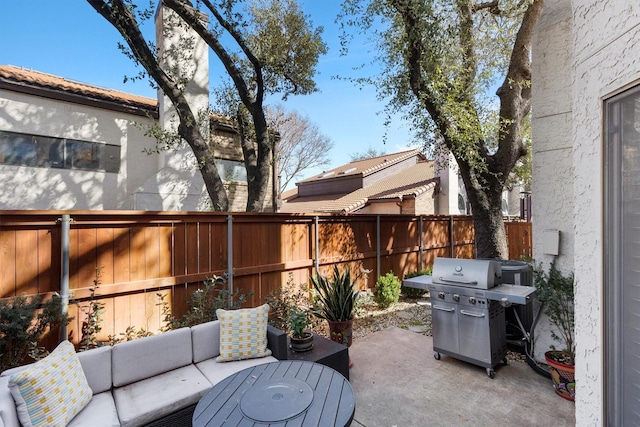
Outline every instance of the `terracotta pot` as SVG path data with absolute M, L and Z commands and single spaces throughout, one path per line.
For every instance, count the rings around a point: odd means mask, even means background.
M 313 347 L 313 334 L 309 331 L 304 331 L 304 338 L 296 338 L 292 336 L 290 338 L 291 349 L 296 352 L 305 352 L 311 350 Z
M 342 344 L 350 348 L 352 341 L 353 319 L 349 319 L 351 320 L 337 322 L 328 320 L 329 326 L 330 336 L 331 340 Z
M 573 401 L 575 400 L 575 366 L 563 363 L 562 360 L 570 360 L 570 356 L 566 353 L 561 351 L 547 351 L 545 354 L 545 359 L 550 371 L 555 391 L 558 395 L 568 400 Z

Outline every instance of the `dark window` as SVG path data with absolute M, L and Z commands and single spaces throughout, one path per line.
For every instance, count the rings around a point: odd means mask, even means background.
M 77 169 L 118 173 L 120 166 L 120 146 L 84 141 L 55 138 L 4 131 L 0 131 L 0 164 L 54 168 Z

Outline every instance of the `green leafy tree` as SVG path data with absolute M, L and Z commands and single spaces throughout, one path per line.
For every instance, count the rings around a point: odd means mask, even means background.
M 251 1 L 233 0 L 199 0 L 194 4 L 189 0 L 163 0 L 161 4 L 176 13 L 181 19 L 181 24 L 193 29 L 207 44 L 221 62 L 231 82 L 234 97 L 238 102 L 229 106 L 236 108 L 232 116 L 237 118 L 247 177 L 248 190 L 247 211 L 262 211 L 268 191 L 273 152 L 273 137 L 268 128 L 263 103 L 267 95 L 281 94 L 285 99 L 288 95 L 307 94 L 317 90 L 313 79 L 319 56 L 326 53 L 326 46 L 321 39 L 322 28 L 314 29 L 308 17 L 304 15 L 295 0 L 255 0 Z M 145 39 L 140 29 L 143 22 L 153 16 L 153 2 L 143 9 L 135 0 L 86 0 L 89 4 L 121 34 L 126 44 L 121 47 L 135 63 L 142 66 L 141 77 L 149 77 L 152 83 L 161 89 L 175 107 L 179 121 L 177 133 L 191 148 L 197 160 L 209 195 L 216 210 L 228 210 L 229 202 L 225 187 L 218 173 L 209 143 L 201 130 L 201 119 L 208 120 L 208 114 L 192 111 L 185 96 L 184 89 L 189 77 L 181 66 L 165 69 L 153 43 Z M 171 53 L 184 62 L 194 41 L 186 38 L 176 45 Z M 174 144 L 163 142 L 170 147 Z
M 531 108 L 531 40 L 533 29 L 541 13 L 544 0 L 494 0 L 483 2 L 468 0 L 346 0 L 341 21 L 346 29 L 356 27 L 372 35 L 378 50 L 376 62 L 382 66 L 382 75 L 358 80 L 362 83 L 375 83 L 380 98 L 387 100 L 387 113 L 400 111 L 410 120 L 417 137 L 434 153 L 452 153 L 458 166 L 472 210 L 476 236 L 477 257 L 508 257 L 506 236 L 501 209 L 501 193 L 517 161 L 528 153 L 522 125 Z M 497 103 L 488 97 L 490 89 L 497 87 Z M 345 46 L 353 33 L 345 33 Z

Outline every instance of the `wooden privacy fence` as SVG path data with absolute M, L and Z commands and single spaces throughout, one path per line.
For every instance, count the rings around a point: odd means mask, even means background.
M 356 273 L 366 271 L 357 282 L 360 289 L 373 288 L 377 277 L 392 270 L 398 276 L 430 266 L 436 256 L 470 258 L 475 256 L 472 219 L 467 216 L 422 216 L 386 215 L 320 216 L 289 214 L 170 212 L 84 211 L 2 211 L 0 215 L 0 299 L 22 294 L 50 294 L 60 292 L 63 273 L 68 270 L 68 286 L 75 301 L 68 309 L 75 321 L 68 327 L 74 341 L 78 341 L 84 316 L 81 308 L 90 296 L 95 280 L 99 283 L 94 295 L 104 304 L 102 338 L 124 332 L 129 325 L 155 332 L 163 325 L 158 294 L 163 295 L 177 317 L 186 312 L 188 295 L 202 285 L 202 281 L 215 275 L 228 275 L 230 288 L 254 293 L 247 303 L 253 306 L 262 304 L 269 293 L 280 289 L 287 283 L 306 284 L 310 275 L 318 271 L 324 274 L 334 265 L 349 267 Z M 511 259 L 531 256 L 531 223 L 506 223 Z M 68 236 L 68 266 L 64 263 L 62 221 L 65 214 L 71 217 Z

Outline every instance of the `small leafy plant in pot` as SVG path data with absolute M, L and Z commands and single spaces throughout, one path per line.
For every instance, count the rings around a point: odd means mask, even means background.
M 574 311 L 574 274 L 563 275 L 557 268 L 554 260 L 551 264 L 548 273 L 544 272 L 540 266 L 534 269 L 534 279 L 539 301 L 544 305 L 544 312 L 556 329 L 551 334 L 553 339 L 562 344 L 559 350 L 555 346 L 551 346 L 551 350 L 545 353 L 545 358 L 550 371 L 556 393 L 565 399 L 573 401 L 575 397 L 575 363 L 575 349 L 574 330 L 575 326 Z
M 306 329 L 309 325 L 308 311 L 294 307 L 290 310 L 289 315 L 288 324 L 290 332 L 290 341 L 292 350 L 298 352 L 303 352 L 311 350 L 313 347 L 313 333 Z
M 355 286 L 355 281 L 357 277 L 352 279 L 349 267 L 341 273 L 338 268 L 334 264 L 333 277 L 331 278 L 317 274 L 315 277 L 311 277 L 311 281 L 315 292 L 315 304 L 314 314 L 318 317 L 325 319 L 329 324 L 331 339 L 348 347 L 352 344 L 352 328 L 355 309 L 358 296 Z

